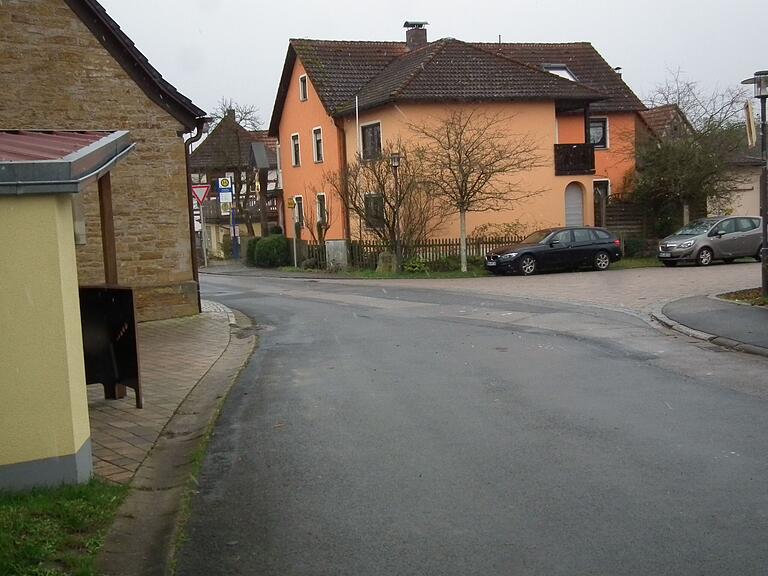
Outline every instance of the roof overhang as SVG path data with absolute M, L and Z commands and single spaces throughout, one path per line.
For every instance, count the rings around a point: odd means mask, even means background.
M 18 195 L 63 194 L 77 193 L 90 183 L 100 178 L 115 167 L 115 165 L 129 154 L 136 145 L 130 141 L 129 131 L 107 132 L 98 140 L 67 153 L 61 157 L 36 160 L 0 160 L 0 196 Z M 43 144 L 46 136 L 52 136 L 51 133 L 39 132 Z M 18 137 L 24 136 L 19 132 Z

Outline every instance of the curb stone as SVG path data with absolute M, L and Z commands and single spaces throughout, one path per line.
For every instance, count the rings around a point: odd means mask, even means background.
M 711 343 L 726 349 L 762 356 L 768 358 L 768 348 L 749 344 L 738 341 L 725 337 L 711 334 L 693 329 L 685 325 L 675 321 L 668 317 L 660 310 L 656 310 L 649 313 L 652 318 L 668 328 L 674 330 L 687 336 Z
M 164 576 L 171 573 L 174 548 L 178 532 L 182 502 L 195 469 L 195 457 L 207 432 L 216 419 L 229 391 L 252 354 L 257 341 L 252 329 L 252 322 L 244 315 L 227 308 L 230 325 L 229 343 L 221 356 L 198 382 L 181 403 L 163 430 L 156 443 L 137 471 L 130 485 L 131 489 L 106 536 L 104 545 L 96 560 L 97 571 L 104 576 Z

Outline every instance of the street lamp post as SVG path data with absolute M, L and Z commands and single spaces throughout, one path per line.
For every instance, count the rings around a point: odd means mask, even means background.
M 768 298 L 768 125 L 766 115 L 766 101 L 768 97 L 768 70 L 755 72 L 752 78 L 744 80 L 742 84 L 754 84 L 754 97 L 760 99 L 761 117 L 761 153 L 762 165 L 760 183 L 760 209 L 762 236 L 761 270 L 762 274 L 762 298 Z

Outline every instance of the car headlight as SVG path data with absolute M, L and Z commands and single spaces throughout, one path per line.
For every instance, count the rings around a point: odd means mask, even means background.
M 516 252 L 512 252 L 500 256 L 499 260 L 510 260 L 516 257 L 519 254 Z
M 689 240 L 680 244 L 678 247 L 679 248 L 683 249 L 692 247 L 695 243 L 695 240 Z

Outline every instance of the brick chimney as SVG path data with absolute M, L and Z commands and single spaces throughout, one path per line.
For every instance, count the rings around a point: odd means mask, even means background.
M 406 46 L 409 51 L 416 49 L 427 44 L 428 43 L 427 36 L 427 30 L 424 28 L 429 22 L 415 21 L 407 21 L 403 24 L 406 29 Z

